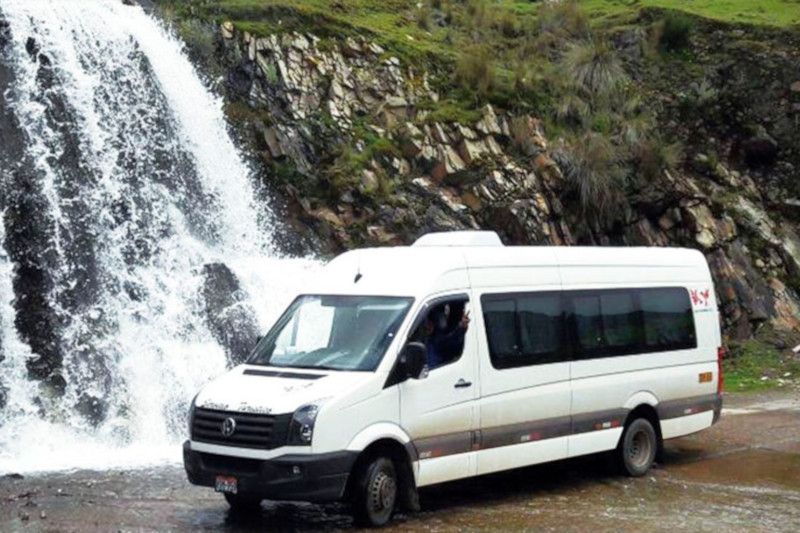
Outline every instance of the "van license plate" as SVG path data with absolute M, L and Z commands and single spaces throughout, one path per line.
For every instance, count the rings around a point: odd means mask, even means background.
M 231 476 L 217 476 L 215 482 L 215 488 L 216 492 L 236 494 L 238 489 L 238 483 L 236 478 Z

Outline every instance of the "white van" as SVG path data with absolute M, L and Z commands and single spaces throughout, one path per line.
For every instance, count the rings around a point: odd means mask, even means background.
M 417 487 L 582 455 L 615 450 L 625 473 L 638 477 L 649 469 L 663 440 L 696 432 L 717 422 L 722 405 L 721 338 L 714 288 L 705 259 L 697 250 L 658 248 L 505 247 L 492 232 L 429 233 L 412 246 L 348 251 L 330 262 L 314 285 L 298 296 L 254 350 L 250 359 L 204 387 L 191 405 L 190 438 L 184 445 L 184 465 L 191 483 L 217 488 L 234 508 L 256 507 L 262 499 L 352 502 L 356 519 L 367 525 L 384 525 L 398 506 L 417 509 Z

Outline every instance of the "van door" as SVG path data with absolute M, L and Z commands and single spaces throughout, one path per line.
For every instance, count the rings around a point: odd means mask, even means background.
M 470 303 L 467 294 L 456 294 L 436 298 L 426 302 L 414 323 L 408 341 L 424 342 L 428 348 L 429 360 L 434 355 L 433 365 L 423 379 L 409 379 L 400 384 L 401 424 L 412 440 L 419 460 L 418 485 L 422 486 L 474 475 L 476 466 L 473 449 L 476 437 L 477 419 L 476 399 L 478 394 L 475 329 L 471 323 L 466 325 L 465 331 L 460 332 L 470 311 Z M 430 344 L 435 344 L 439 351 L 433 354 Z
M 554 282 L 544 290 L 509 293 L 497 291 L 484 292 L 479 296 L 481 313 L 476 322 L 479 333 L 481 397 L 480 401 L 480 451 L 477 457 L 479 475 L 523 466 L 567 458 L 570 427 L 570 364 L 563 313 L 563 297 Z

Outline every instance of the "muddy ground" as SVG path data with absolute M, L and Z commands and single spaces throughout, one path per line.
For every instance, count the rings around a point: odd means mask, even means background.
M 638 479 L 623 478 L 611 472 L 607 456 L 587 457 L 444 485 L 422 492 L 423 512 L 398 516 L 389 530 L 403 531 L 518 530 L 596 531 L 800 531 L 800 393 L 796 390 L 746 396 L 728 396 L 721 423 L 699 434 L 667 442 L 664 459 L 649 475 Z M 338 530 L 353 527 L 343 507 L 265 502 L 261 516 L 237 517 L 230 514 L 223 499 L 209 490 L 189 486 L 180 467 L 173 466 L 149 470 L 50 474 L 0 479 L 0 531 L 189 531 Z

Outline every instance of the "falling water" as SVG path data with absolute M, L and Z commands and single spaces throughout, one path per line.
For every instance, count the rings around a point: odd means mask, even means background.
M 0 472 L 143 465 L 178 460 L 187 404 L 202 383 L 225 370 L 231 361 L 208 327 L 203 310 L 203 265 L 223 261 L 243 284 L 240 296 L 256 313 L 259 327 L 264 329 L 315 264 L 309 261 L 279 258 L 271 229 L 277 222 L 267 207 L 256 204 L 260 194 L 227 131 L 220 100 L 206 89 L 177 40 L 139 7 L 125 6 L 118 0 L 0 0 L 0 20 L 5 20 L 10 38 L 0 44 L 0 58 L 12 78 L 0 103 L 15 119 L 20 154 L 0 153 L 2 193 L 0 203 L 0 321 L 0 383 L 8 402 L 0 412 Z M 52 373 L 47 362 L 62 361 Z

